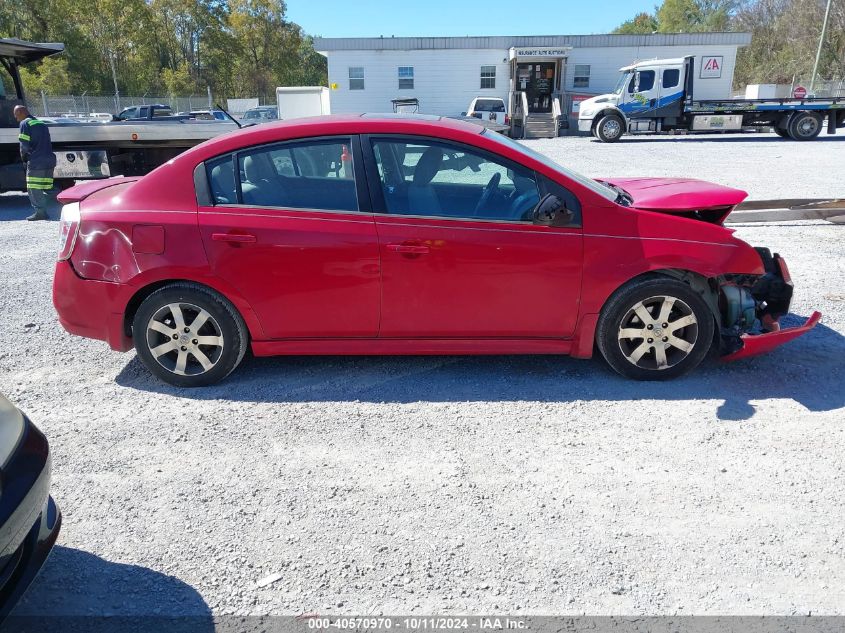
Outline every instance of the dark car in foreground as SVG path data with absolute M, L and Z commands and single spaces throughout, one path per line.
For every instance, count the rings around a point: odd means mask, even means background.
M 0 623 L 6 617 L 39 571 L 57 539 L 61 522 L 61 515 L 49 492 L 51 476 L 51 459 L 47 439 L 25 415 L 0 394 Z
M 728 359 L 765 353 L 812 328 L 821 316 L 815 313 L 801 328 L 779 328 L 792 300 L 792 282 L 784 259 L 765 248 L 752 248 L 722 224 L 725 218 L 747 195 L 743 191 L 687 178 L 589 179 L 516 142 L 471 123 L 423 116 L 367 115 L 304 118 L 252 127 L 215 138 L 180 155 L 141 179 L 112 179 L 83 184 L 62 193 L 61 242 L 52 295 L 63 327 L 75 334 L 105 340 L 116 350 L 135 348 L 148 369 L 164 380 L 181 387 L 208 385 L 229 375 L 250 347 L 255 356 L 287 354 L 565 354 L 588 359 L 596 347 L 616 372 L 635 379 L 670 379 L 694 369 L 714 346 Z

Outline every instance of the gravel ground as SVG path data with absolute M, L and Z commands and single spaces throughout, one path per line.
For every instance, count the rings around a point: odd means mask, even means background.
M 845 155 L 845 134 L 841 129 L 837 135 L 830 136 L 823 134 L 814 142 L 787 141 L 774 134 L 729 134 L 677 136 L 626 136 L 614 144 L 606 144 L 588 137 L 574 136 L 526 141 L 525 144 L 582 173 L 594 177 L 625 177 L 638 176 L 695 177 L 743 189 L 749 193 L 749 200 L 771 200 L 791 198 L 845 198 L 845 179 L 836 176 L 842 169 L 842 162 Z
M 49 297 L 57 224 L 24 222 L 26 198 L 0 195 L 0 388 L 35 420 L 50 438 L 54 459 L 53 491 L 65 520 L 57 547 L 16 614 L 262 614 L 329 613 L 844 614 L 845 610 L 845 451 L 845 337 L 845 256 L 842 227 L 820 222 L 739 226 L 739 236 L 787 256 L 798 290 L 792 311 L 802 317 L 819 308 L 826 316 L 812 333 L 765 357 L 727 365 L 709 361 L 693 375 L 669 384 L 637 383 L 618 378 L 600 362 L 557 357 L 429 358 L 249 358 L 224 385 L 186 392 L 154 382 L 133 355 L 113 353 L 104 344 L 70 336 L 56 323 Z M 566 139 L 534 144 L 591 157 L 582 170 L 601 174 L 598 156 L 629 149 L 649 149 L 639 139 L 616 147 Z M 795 162 L 807 172 L 806 195 L 830 195 L 810 160 Z M 634 163 L 636 173 L 683 173 L 687 158 L 678 157 L 676 167 Z M 706 143 L 712 158 L 751 150 L 743 144 Z M 746 168 L 747 182 L 718 179 L 764 192 L 763 177 Z M 839 145 L 821 142 L 805 146 L 817 158 Z M 685 152 L 688 139 L 655 141 Z

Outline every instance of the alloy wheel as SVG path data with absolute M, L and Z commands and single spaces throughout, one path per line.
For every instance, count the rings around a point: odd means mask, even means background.
M 692 352 L 698 338 L 698 321 L 692 309 L 683 300 L 670 296 L 654 296 L 637 303 L 628 310 L 620 322 L 617 337 L 620 349 L 625 358 L 632 364 L 643 369 L 659 371 L 667 369 L 681 362 Z
M 192 304 L 179 302 L 164 305 L 154 313 L 147 324 L 146 339 L 149 351 L 157 363 L 172 373 L 183 376 L 196 376 L 208 372 L 219 362 L 223 352 L 225 342 L 220 326 L 207 310 Z

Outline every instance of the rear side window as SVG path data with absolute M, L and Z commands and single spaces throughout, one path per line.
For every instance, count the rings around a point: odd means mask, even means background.
M 667 69 L 663 71 L 662 86 L 664 88 L 670 88 L 678 86 L 679 82 L 680 74 L 680 69 Z
M 219 205 L 234 204 L 238 203 L 236 183 L 234 173 L 233 158 L 231 154 L 223 157 L 215 159 L 206 163 L 206 170 L 211 191 L 211 196 L 214 204 Z
M 238 174 L 241 192 L 241 203 L 245 205 L 303 209 L 357 211 L 358 205 L 350 138 L 269 145 L 238 154 Z

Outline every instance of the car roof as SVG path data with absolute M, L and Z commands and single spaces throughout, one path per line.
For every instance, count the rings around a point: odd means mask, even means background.
M 218 155 L 252 146 L 301 138 L 350 134 L 401 134 L 426 136 L 477 135 L 484 133 L 485 129 L 482 125 L 467 121 L 431 115 L 392 113 L 369 113 L 363 114 L 325 115 L 267 122 L 260 125 L 251 125 L 213 138 L 180 155 L 186 159 L 203 161 Z

